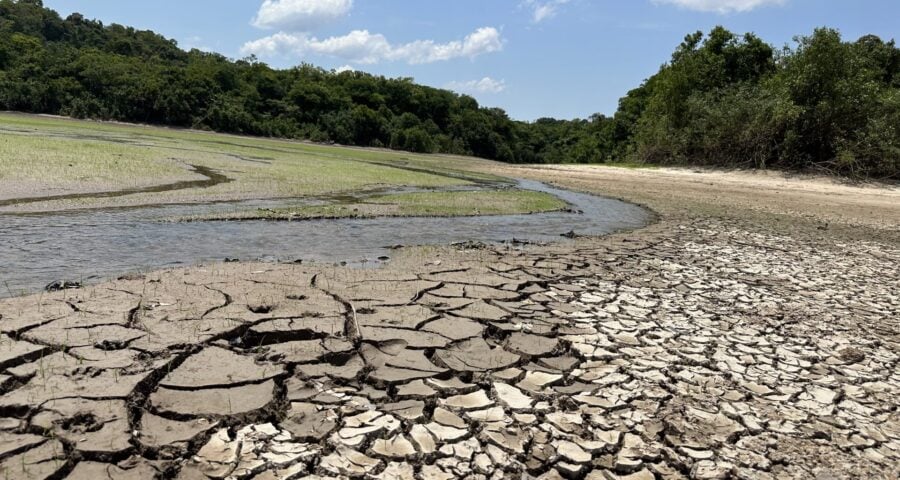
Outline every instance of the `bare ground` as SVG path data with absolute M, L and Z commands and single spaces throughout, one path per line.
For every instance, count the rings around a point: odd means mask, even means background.
M 580 190 L 603 192 L 647 205 L 660 214 L 658 223 L 639 231 L 557 245 L 511 249 L 497 247 L 406 249 L 384 270 L 363 270 L 297 265 L 227 264 L 159 272 L 92 287 L 0 301 L 0 382 L 0 470 L 10 478 L 299 478 L 305 476 L 391 478 L 521 477 L 614 479 L 713 478 L 896 478 L 900 461 L 900 268 L 897 189 L 841 185 L 822 180 L 746 174 L 571 167 L 533 168 L 496 167 L 498 173 L 539 178 Z

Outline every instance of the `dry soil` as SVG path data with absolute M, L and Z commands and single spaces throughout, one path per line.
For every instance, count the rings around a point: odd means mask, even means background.
M 536 168 L 495 167 L 498 173 L 537 178 L 576 189 L 609 194 L 644 204 L 658 213 L 658 222 L 644 230 L 559 244 L 516 248 L 478 245 L 400 250 L 390 265 L 377 271 L 301 265 L 220 264 L 157 272 L 95 286 L 0 301 L 0 475 L 20 479 L 220 478 L 261 479 L 316 477 L 416 478 L 771 479 L 897 478 L 900 455 L 900 258 L 898 189 L 847 185 L 825 180 L 762 174 L 570 167 Z

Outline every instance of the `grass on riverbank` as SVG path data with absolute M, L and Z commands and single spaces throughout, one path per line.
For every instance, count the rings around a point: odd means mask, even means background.
M 436 188 L 464 186 L 483 181 L 503 181 L 499 176 L 474 172 L 472 166 L 490 162 L 463 157 L 420 155 L 403 152 L 319 145 L 298 142 L 152 127 L 80 121 L 53 117 L 3 113 L 0 120 L 0 199 L 110 191 L 199 179 L 189 165 L 208 166 L 233 180 L 209 188 L 135 194 L 114 199 L 85 199 L 49 202 L 44 210 L 63 208 L 89 208 L 124 205 L 320 195 L 399 187 Z
M 96 191 L 113 188 L 125 188 L 192 178 L 192 173 L 183 166 L 170 160 L 163 150 L 143 148 L 117 142 L 69 138 L 38 134 L 26 134 L 20 131 L 0 130 L 0 188 L 0 194 L 9 189 L 9 197 L 21 193 L 31 193 L 23 196 L 39 196 L 43 192 Z M 7 123 L 0 117 L 0 128 L 7 127 Z
M 250 220 L 296 221 L 301 220 L 344 218 L 404 217 L 421 216 L 435 217 L 522 214 L 538 213 L 561 210 L 567 206 L 565 202 L 547 193 L 513 189 L 499 190 L 430 192 L 418 192 L 377 195 L 358 201 L 321 205 L 260 209 L 220 213 L 175 219 L 179 221 L 227 221 Z

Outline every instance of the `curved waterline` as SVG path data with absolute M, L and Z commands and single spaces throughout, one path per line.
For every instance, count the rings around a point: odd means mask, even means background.
M 165 220 L 175 217 L 196 216 L 242 208 L 273 208 L 287 205 L 284 200 L 263 200 L 210 204 L 152 206 L 143 208 L 61 212 L 36 216 L 20 215 L 1 216 L 4 227 L 0 231 L 0 297 L 35 292 L 54 280 L 96 281 L 138 270 L 144 271 L 232 258 L 244 260 L 343 262 L 360 263 L 391 254 L 390 245 L 437 245 L 469 241 L 493 243 L 516 239 L 535 242 L 566 241 L 559 235 L 572 231 L 584 235 L 600 235 L 645 226 L 653 218 L 648 211 L 638 206 L 617 200 L 555 188 L 535 181 L 519 180 L 519 188 L 549 193 L 567 202 L 580 213 L 565 212 L 475 217 L 425 217 L 313 220 L 294 222 L 257 221 L 174 223 Z

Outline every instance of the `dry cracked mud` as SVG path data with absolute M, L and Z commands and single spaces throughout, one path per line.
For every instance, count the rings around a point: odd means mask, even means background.
M 417 250 L 379 270 L 268 264 L 223 264 L 157 272 L 95 286 L 0 301 L 0 479 L 236 479 L 351 478 L 396 479 L 502 478 L 679 479 L 896 478 L 900 461 L 900 248 L 889 242 L 810 242 L 804 237 L 756 229 L 736 219 L 679 217 L 636 232 L 560 245 Z

